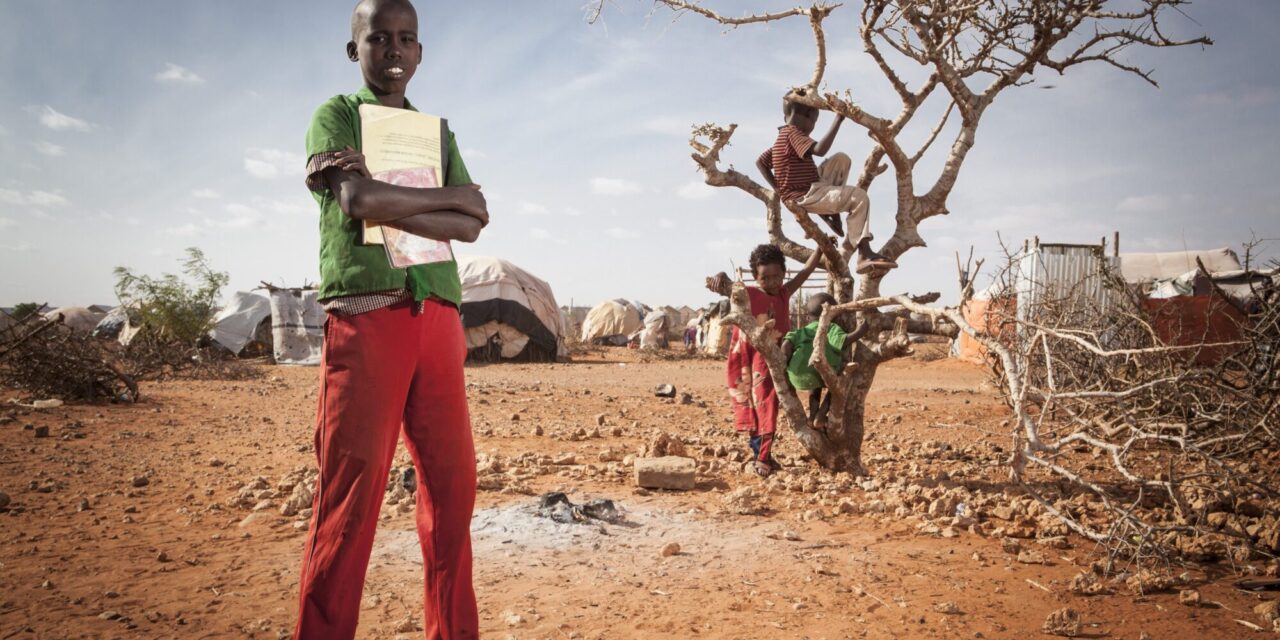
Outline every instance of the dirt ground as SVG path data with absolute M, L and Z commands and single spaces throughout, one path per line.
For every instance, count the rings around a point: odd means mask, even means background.
M 735 459 L 746 446 L 731 431 L 721 361 L 661 358 L 645 362 L 626 349 L 607 349 L 566 364 L 472 366 L 467 371 L 481 476 L 474 530 L 476 583 L 484 636 L 520 638 L 1038 638 L 1047 613 L 1068 606 L 1082 613 L 1087 637 L 1216 638 L 1251 632 L 1235 620 L 1257 621 L 1251 610 L 1259 598 L 1231 589 L 1232 574 L 1248 567 L 1206 566 L 1190 571 L 1206 607 L 1181 606 L 1177 591 L 1138 596 L 1116 584 L 1113 595 L 1073 596 L 1066 585 L 1096 558 L 1093 546 L 1073 537 L 1049 544 L 1003 537 L 989 517 L 936 513 L 883 508 L 886 487 L 927 494 L 959 483 L 998 492 L 1004 410 L 979 368 L 953 360 L 903 359 L 882 367 L 868 402 L 870 481 L 816 472 L 790 437 L 778 444 L 783 470 L 767 481 L 743 473 Z M 135 405 L 69 406 L 42 410 L 0 406 L 0 487 L 12 500 L 0 513 L 0 638 L 286 638 L 293 622 L 306 514 L 281 515 L 287 492 L 315 462 L 311 444 L 318 370 L 263 366 L 262 378 L 245 381 L 176 381 L 144 386 L 145 401 Z M 421 563 L 408 502 L 393 495 L 384 511 L 364 592 L 360 638 L 412 637 L 421 612 Z M 658 431 L 677 436 L 699 464 L 699 485 L 689 493 L 636 490 L 627 464 Z M 536 515 L 537 495 L 564 490 L 574 501 L 610 497 L 626 515 L 621 524 L 561 524 Z M 651 393 L 657 383 L 672 383 L 687 398 L 663 399 Z M 674 541 L 680 552 L 664 556 L 661 550 Z

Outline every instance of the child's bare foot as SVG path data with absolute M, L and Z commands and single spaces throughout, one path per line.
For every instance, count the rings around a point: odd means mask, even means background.
M 758 476 L 762 478 L 767 478 L 773 472 L 773 468 L 766 462 L 757 460 L 752 463 L 752 471 Z

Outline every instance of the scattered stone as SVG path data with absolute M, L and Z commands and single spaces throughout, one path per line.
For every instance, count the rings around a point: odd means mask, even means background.
M 1105 584 L 1096 573 L 1087 570 L 1073 577 L 1068 587 L 1071 592 L 1077 595 L 1089 596 L 1098 595 L 1104 595 L 1110 591 Z
M 34 432 L 34 437 L 39 438 L 44 438 L 49 437 L 49 427 L 44 425 L 35 427 Z
M 637 459 L 634 464 L 635 480 L 636 485 L 644 488 L 686 490 L 694 488 L 695 484 L 696 465 L 694 459 L 675 456 Z
M 674 398 L 676 394 L 676 389 L 674 385 L 668 384 L 660 384 L 655 387 L 653 392 L 656 397 Z
M 506 612 L 504 619 L 507 625 L 514 627 L 524 623 L 524 618 L 518 614 L 511 612 Z
M 1125 583 L 1127 588 L 1135 595 L 1144 595 L 1164 591 L 1169 589 L 1174 585 L 1174 581 L 1168 577 L 1158 575 L 1148 570 L 1144 569 L 1126 579 Z
M 7 508 L 11 501 L 10 496 L 6 493 L 0 491 L 0 509 Z
M 936 604 L 933 609 L 940 613 L 951 615 L 961 614 L 962 612 L 960 608 L 955 602 L 950 601 L 947 601 Z
M 532 431 L 532 435 L 536 437 L 544 435 L 544 428 L 540 425 L 535 425 Z
M 651 458 L 660 458 L 669 456 L 688 457 L 688 452 L 684 443 L 677 437 L 662 431 L 654 431 L 645 445 L 640 457 Z
M 512 422 L 516 422 L 520 421 L 520 413 L 512 413 L 508 419 Z M 408 619 L 409 622 L 412 622 L 412 619 Z
M 1273 626 L 1277 621 L 1280 621 L 1280 601 L 1276 601 L 1272 600 L 1258 604 L 1253 609 L 1254 613 L 1266 623 Z
M 398 623 L 394 630 L 398 633 L 412 633 L 421 630 L 421 628 L 413 617 L 409 616 Z
M 161 551 L 156 555 L 156 560 L 161 563 L 167 563 L 171 561 L 171 559 L 165 551 Z
M 738 488 L 727 494 L 722 498 L 722 502 L 729 511 L 741 515 L 748 515 L 757 514 L 763 511 L 765 507 L 763 497 L 750 484 Z
M 46 579 L 38 587 L 45 590 L 51 590 L 54 588 L 54 584 L 50 580 Z
M 602 413 L 595 416 L 596 426 L 604 426 L 606 419 L 606 414 Z
M 1021 545 L 1017 540 L 1010 538 L 1005 538 L 1001 540 L 1002 549 L 1005 553 L 1012 554 L 1019 554 L 1021 551 Z
M 552 464 L 557 465 L 576 465 L 576 456 L 572 453 L 565 453 L 556 457 L 552 460 Z
M 1043 565 L 1048 564 L 1047 558 L 1041 553 L 1036 551 L 1026 550 L 1019 553 L 1017 557 L 1017 561 L 1024 564 L 1036 564 Z
M 1198 590 L 1190 589 L 1184 589 L 1179 592 L 1179 603 L 1185 606 L 1194 607 L 1198 607 L 1202 605 L 1202 600 L 1200 592 Z
M 81 498 L 77 506 L 77 511 L 82 512 L 90 510 L 91 506 L 87 498 Z
M 103 612 L 98 615 L 98 618 L 104 620 L 116 620 L 122 617 L 120 613 L 112 610 L 108 610 Z
M 669 557 L 679 555 L 681 551 L 681 547 L 678 543 L 672 542 L 667 544 L 662 548 L 660 553 L 661 557 Z
M 149 478 L 144 475 L 138 475 L 130 478 L 130 482 L 133 487 L 139 488 L 144 487 L 150 484 Z
M 1052 612 L 1046 618 L 1042 626 L 1042 631 L 1047 634 L 1068 637 L 1076 637 L 1081 634 L 1083 627 L 1080 613 L 1070 608 L 1064 608 Z

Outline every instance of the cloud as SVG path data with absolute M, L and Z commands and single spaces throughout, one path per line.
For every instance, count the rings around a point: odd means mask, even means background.
M 572 217 L 577 217 L 582 215 L 581 211 L 575 208 L 566 208 L 564 211 L 565 214 Z
M 199 84 L 205 82 L 202 78 L 192 71 L 181 66 L 171 63 L 166 63 L 165 69 L 154 76 L 154 79 L 159 82 L 166 83 Z
M 252 176 L 265 179 L 271 179 L 289 176 L 301 176 L 304 170 L 305 160 L 300 154 L 276 149 L 264 148 L 250 148 L 245 151 L 244 164 L 245 170 Z
M 1115 206 L 1118 211 L 1129 213 L 1149 213 L 1167 211 L 1174 203 L 1174 198 L 1164 194 L 1150 194 L 1148 195 L 1131 196 L 1123 199 Z
M 37 152 L 43 155 L 51 157 L 59 157 L 65 155 L 65 147 L 44 141 L 37 141 L 32 143 L 32 145 Z
M 204 189 L 199 189 L 192 192 L 192 196 L 199 199 L 216 199 L 220 198 L 220 194 L 215 190 L 208 188 L 202 188 Z
M 660 218 L 658 221 L 658 226 L 663 229 L 674 229 L 676 226 L 675 222 L 667 218 Z
M 48 105 L 29 105 L 24 109 L 29 113 L 36 115 L 43 126 L 56 131 L 70 130 L 75 131 L 88 131 L 96 126 L 88 122 L 59 112 Z
M 694 127 L 689 120 L 678 116 L 661 116 L 659 117 L 651 118 L 641 123 L 641 129 L 647 132 L 663 135 L 678 136 L 682 136 L 686 137 L 690 135 Z
M 19 191 L 7 189 L 0 189 L 0 202 L 15 205 L 27 205 L 40 207 L 51 206 L 61 206 L 67 204 L 66 198 L 57 193 L 36 190 L 25 194 Z
M 738 218 L 717 218 L 714 222 L 716 228 L 721 231 L 754 231 L 766 229 L 765 219 L 761 216 L 744 217 Z
M 141 220 L 136 217 L 129 217 L 125 219 L 126 223 L 132 226 L 136 226 L 141 224 Z
M 641 187 L 637 184 L 633 182 L 621 179 L 601 177 L 597 177 L 590 180 L 592 192 L 601 195 L 627 195 L 641 192 Z
M 524 215 L 546 215 L 549 211 L 546 207 L 540 204 L 526 201 L 521 201 L 517 207 L 517 212 Z
M 482 159 L 488 157 L 486 153 L 476 148 L 465 148 L 460 150 L 461 154 L 464 159 Z
M 560 244 L 567 244 L 566 240 L 555 235 L 543 228 L 531 228 L 529 233 L 532 238 L 536 240 L 540 240 Z
M 168 235 L 180 237 L 191 237 L 199 234 L 201 230 L 200 227 L 193 223 L 189 223 L 176 227 L 171 227 L 164 230 L 164 232 Z
M 619 227 L 613 227 L 605 230 L 605 234 L 614 239 L 631 239 L 638 238 L 639 234 L 633 230 Z
M 18 223 L 14 220 L 10 218 L 0 218 L 0 229 L 16 226 Z
M 4 244 L 0 245 L 0 249 L 7 250 L 5 251 L 22 252 L 29 251 L 31 247 L 28 243 L 22 243 L 14 245 Z
M 705 242 L 705 246 L 709 249 L 716 252 L 733 254 L 746 253 L 753 245 L 752 241 L 743 239 L 731 238 L 721 238 L 713 240 L 709 240 Z
M 695 200 L 702 200 L 710 198 L 717 194 L 717 189 L 699 181 L 693 181 L 684 185 L 677 190 L 677 194 L 683 198 Z

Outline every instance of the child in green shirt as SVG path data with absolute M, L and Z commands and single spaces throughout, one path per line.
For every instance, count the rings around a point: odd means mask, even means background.
M 830 405 L 830 393 L 823 395 L 824 381 L 810 362 L 814 342 L 824 304 L 835 304 L 835 299 L 828 294 L 820 293 L 811 296 L 804 307 L 811 321 L 806 325 L 788 332 L 783 338 L 782 349 L 788 362 L 787 373 L 791 385 L 797 390 L 809 391 L 809 418 L 812 428 L 825 429 Z M 849 334 L 833 321 L 829 328 L 824 350 L 827 362 L 838 372 L 844 364 L 843 352 Z

